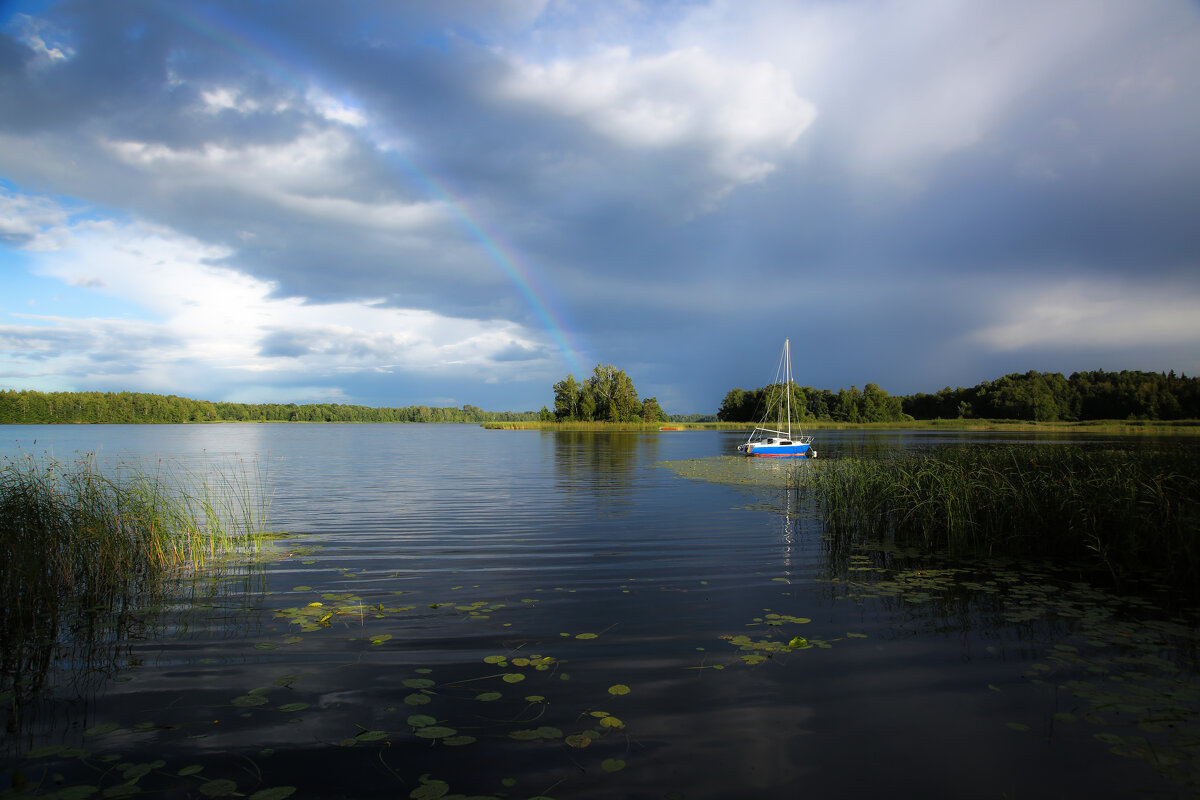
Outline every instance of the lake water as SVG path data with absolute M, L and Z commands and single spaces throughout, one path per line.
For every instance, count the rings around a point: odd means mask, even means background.
M 878 543 L 830 544 L 804 499 L 764 478 L 782 465 L 731 458 L 742 434 L 732 432 L 594 433 L 485 430 L 471 425 L 243 425 L 195 426 L 0 426 L 0 456 L 47 455 L 64 462 L 91 453 L 102 467 L 171 465 L 260 477 L 271 490 L 271 528 L 290 532 L 258 566 L 224 568 L 175 588 L 165 602 L 134 604 L 76 626 L 39 658 L 6 656 L 0 702 L 6 726 L 1 754 L 4 779 L 68 796 L 163 796 L 351 797 L 658 798 L 922 797 L 927 798 L 1193 797 L 1200 786 L 1200 688 L 1196 668 L 1196 615 L 1157 596 L 1115 596 L 1083 574 L 1043 565 L 921 558 Z M 1057 441 L 1071 447 L 1096 441 L 1015 434 L 817 432 L 820 456 L 972 443 Z M 694 479 L 678 464 L 720 464 L 726 482 Z

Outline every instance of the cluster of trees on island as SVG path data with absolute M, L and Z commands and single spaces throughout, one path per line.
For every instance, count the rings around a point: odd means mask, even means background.
M 1042 421 L 1127 420 L 1171 420 L 1200 418 L 1200 379 L 1169 373 L 1134 371 L 1107 372 L 1103 371 L 1077 372 L 1066 378 L 1060 373 L 1033 372 L 1015 373 L 968 388 L 945 388 L 936 393 L 893 397 L 872 382 L 859 391 L 856 386 L 836 392 L 808 387 L 793 386 L 792 407 L 802 409 L 802 418 L 843 422 L 890 422 L 914 420 L 970 418 Z M 780 397 L 780 386 L 752 390 L 734 389 L 727 393 L 716 416 L 721 421 L 751 422 L 761 417 L 770 397 Z
M 600 363 L 582 383 L 571 374 L 554 385 L 553 411 L 489 412 L 475 406 L 449 407 L 416 406 L 385 408 L 340 404 L 252 404 L 202 401 L 175 396 L 127 392 L 41 392 L 29 390 L 0 390 L 0 424 L 250 422 L 468 422 L 583 421 L 635 422 L 702 421 L 714 419 L 711 415 L 668 416 L 654 397 L 641 399 L 626 372 Z M 874 383 L 836 391 L 793 386 L 792 406 L 801 420 L 848 422 L 898 422 L 908 420 L 972 418 L 1047 421 L 1200 419 L 1200 379 L 1174 374 L 1137 371 L 1054 373 L 1032 371 L 983 382 L 971 388 L 945 388 L 933 394 L 892 396 Z M 779 385 L 748 390 L 730 389 L 714 418 L 726 422 L 756 422 L 768 408 L 768 395 L 779 396 Z
M 640 400 L 632 381 L 624 371 L 610 365 L 597 364 L 591 376 L 581 383 L 571 374 L 554 385 L 554 409 L 552 417 L 557 421 L 657 422 L 669 420 L 668 416 L 653 396 Z M 543 419 L 549 416 L 543 408 Z

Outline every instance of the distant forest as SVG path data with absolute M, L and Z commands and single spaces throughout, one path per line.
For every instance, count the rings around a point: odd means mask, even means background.
M 802 409 L 805 419 L 853 422 L 889 422 L 909 420 L 970 418 L 1045 421 L 1200 419 L 1200 380 L 1169 372 L 1111 371 L 1076 372 L 1070 376 L 1032 371 L 983 382 L 972 388 L 945 388 L 934 394 L 892 396 L 875 384 L 835 391 L 795 386 L 792 407 Z M 250 422 L 452 422 L 531 421 L 553 419 L 557 414 L 547 411 L 489 412 L 475 406 L 449 407 L 416 406 L 383 408 L 338 404 L 252 404 L 215 402 L 144 393 L 120 392 L 41 392 L 26 390 L 0 390 L 0 424 Z M 765 410 L 764 397 L 771 387 L 748 390 L 732 389 L 724 397 L 715 419 L 733 422 L 756 422 Z M 706 421 L 714 416 L 671 415 L 672 421 Z M 663 418 L 655 405 L 655 418 Z
M 125 392 L 63 392 L 45 393 L 34 391 L 0 390 L 0 424 L 113 423 L 266 422 L 477 422 L 538 420 L 538 412 L 489 412 L 469 404 L 460 408 L 419 406 L 383 408 L 338 404 L 251 404 L 203 401 L 174 396 Z
M 1200 379 L 1169 373 L 1133 371 L 1110 372 L 1098 371 L 1073 373 L 1069 378 L 1059 373 L 1029 372 L 1023 374 L 1015 373 L 968 388 L 945 388 L 935 394 L 892 396 L 873 383 L 834 392 L 806 387 L 794 387 L 793 408 L 802 408 L 807 419 L 849 422 L 885 422 L 915 420 L 968 418 L 1046 421 L 1121 420 L 1167 420 L 1200 418 Z M 726 395 L 716 417 L 723 421 L 749 422 L 757 420 L 766 408 L 764 400 L 773 387 L 751 390 L 733 389 Z

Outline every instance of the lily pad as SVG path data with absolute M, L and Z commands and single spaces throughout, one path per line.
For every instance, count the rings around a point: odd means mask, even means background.
M 26 759 L 36 759 L 59 754 L 68 749 L 68 745 L 63 744 L 41 747 L 23 754 Z
M 280 786 L 261 790 L 256 792 L 250 796 L 249 800 L 283 800 L 295 793 L 297 787 L 291 786 Z
M 426 726 L 418 728 L 415 732 L 417 736 L 422 738 L 437 739 L 453 736 L 457 734 L 457 730 L 448 727 L 440 726 Z
M 627 695 L 632 691 L 629 686 L 622 684 L 618 684 L 610 687 L 608 689 L 609 694 L 616 696 Z
M 228 779 L 217 779 L 201 785 L 199 788 L 200 793 L 210 797 L 225 797 L 233 795 L 237 790 L 237 783 Z
M 424 780 L 423 784 L 409 793 L 409 797 L 413 800 L 437 800 L 446 795 L 449 791 L 449 784 L 440 780 Z
M 386 738 L 388 735 L 387 731 L 379 730 L 367 730 L 355 736 L 358 741 L 378 741 Z

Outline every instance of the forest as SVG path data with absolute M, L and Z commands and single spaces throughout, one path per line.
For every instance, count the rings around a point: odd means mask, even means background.
M 859 391 L 856 386 L 836 392 L 808 387 L 793 387 L 792 408 L 803 408 L 803 419 L 845 422 L 889 422 L 936 419 L 1004 419 L 1034 421 L 1137 420 L 1200 419 L 1200 379 L 1175 374 L 1125 370 L 1118 372 L 1094 371 L 1072 373 L 1068 378 L 1059 373 L 1036 372 L 1014 373 L 967 388 L 945 388 L 935 393 L 893 397 L 872 382 Z M 748 422 L 757 420 L 765 408 L 764 398 L 777 388 L 767 387 L 752 390 L 734 389 L 727 393 L 716 416 L 722 421 Z
M 373 407 L 333 403 L 313 404 L 253 404 L 203 401 L 171 395 L 127 392 L 41 392 L 29 390 L 0 390 L 0 424 L 266 422 L 461 422 L 594 421 L 705 421 L 708 415 L 668 416 L 654 397 L 639 399 L 631 379 L 620 369 L 598 364 L 590 377 L 580 383 L 571 374 L 554 385 L 554 411 L 491 412 L 472 405 L 457 407 Z M 1034 421 L 1143 420 L 1200 419 L 1200 379 L 1175 374 L 1138 371 L 1055 373 L 1033 372 L 1011 374 L 967 388 L 945 388 L 935 393 L 894 397 L 874 383 L 835 391 L 793 386 L 792 407 L 801 410 L 800 419 L 843 422 L 893 422 L 934 419 L 1008 419 Z M 729 390 L 716 413 L 716 420 L 731 422 L 758 421 L 765 410 L 764 398 L 773 387 Z
M 460 408 L 418 406 L 382 408 L 332 403 L 318 404 L 252 404 L 204 401 L 170 395 L 124 392 L 63 392 L 45 393 L 34 391 L 0 390 L 0 424 L 114 423 L 287 422 L 480 422 L 537 420 L 541 416 L 536 412 L 489 412 L 470 404 Z

